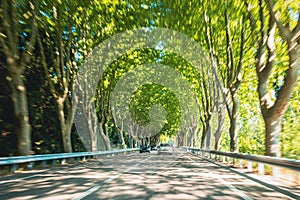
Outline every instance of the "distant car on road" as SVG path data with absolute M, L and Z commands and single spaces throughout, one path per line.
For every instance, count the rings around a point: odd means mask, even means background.
M 173 148 L 171 144 L 167 143 L 161 143 L 157 148 L 157 152 L 158 154 L 165 153 L 172 154 L 173 152 Z
M 156 151 L 157 150 L 157 146 L 155 145 L 151 145 L 151 149 L 150 147 L 151 151 Z
M 150 153 L 150 146 L 141 145 L 140 148 L 139 152 L 142 153 L 146 152 Z

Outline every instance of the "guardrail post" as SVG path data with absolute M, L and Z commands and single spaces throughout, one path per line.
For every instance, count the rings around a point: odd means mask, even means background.
M 264 175 L 264 164 L 260 163 L 258 163 L 258 172 L 260 175 Z
M 56 160 L 54 160 L 56 159 L 52 160 L 52 166 L 56 166 Z
M 279 180 L 280 178 L 280 168 L 278 167 L 272 167 L 272 175 L 275 180 Z
M 13 164 L 10 169 L 10 172 L 13 173 L 18 169 L 18 164 Z
M 42 163 L 41 163 L 43 168 L 46 168 L 47 166 L 47 161 L 43 160 Z
M 241 158 L 239 161 L 239 168 L 243 168 L 243 160 Z
M 66 159 L 62 159 L 61 162 L 62 165 L 66 164 Z
M 248 171 L 251 172 L 253 171 L 252 162 L 250 161 L 248 161 L 247 166 Z
M 27 169 L 32 169 L 34 165 L 34 162 L 29 162 L 27 165 Z

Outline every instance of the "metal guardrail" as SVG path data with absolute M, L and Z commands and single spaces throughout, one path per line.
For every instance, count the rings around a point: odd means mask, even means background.
M 45 167 L 47 166 L 47 161 L 52 161 L 52 165 L 55 166 L 57 160 L 61 160 L 62 164 L 66 163 L 66 160 L 69 159 L 73 160 L 74 159 L 80 160 L 82 157 L 84 161 L 87 158 L 92 158 L 96 156 L 110 155 L 129 152 L 136 151 L 140 150 L 138 149 L 140 148 L 134 148 L 130 149 L 126 149 L 118 150 L 106 151 L 88 152 L 66 153 L 52 154 L 32 155 L 24 156 L 2 157 L 0 159 L 0 166 L 10 166 L 10 171 L 13 172 L 17 169 L 19 164 L 28 164 L 27 166 L 28 168 L 32 168 L 35 162 L 42 162 L 42 166 Z
M 238 153 L 226 152 L 211 150 L 205 150 L 194 148 L 182 147 L 182 149 L 187 151 L 194 152 L 200 152 L 203 154 L 209 154 L 211 159 L 213 154 L 214 155 L 230 157 L 236 159 L 240 159 L 254 162 L 261 163 L 273 166 L 279 167 L 286 168 L 300 172 L 300 160 L 291 159 L 274 157 L 268 156 L 263 156 L 250 154 Z

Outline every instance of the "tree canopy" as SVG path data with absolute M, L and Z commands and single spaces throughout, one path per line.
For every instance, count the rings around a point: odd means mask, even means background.
M 213 2 L 206 0 L 130 0 L 122 1 L 94 0 L 72 1 L 50 0 L 2 0 L 0 8 L 0 130 L 1 156 L 96 150 L 133 147 L 142 144 L 157 144 L 162 141 L 171 142 L 178 146 L 189 146 L 227 151 L 261 154 L 299 159 L 300 155 L 300 51 L 300 3 L 296 0 L 217 0 Z M 194 47 L 194 43 L 201 47 L 201 53 Z M 96 75 L 102 74 L 98 79 L 93 80 Z M 144 34 L 136 35 L 141 29 Z M 181 39 L 176 38 L 181 34 Z

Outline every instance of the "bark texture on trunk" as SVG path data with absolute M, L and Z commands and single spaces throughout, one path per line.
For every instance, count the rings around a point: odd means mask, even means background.
M 221 146 L 220 145 L 222 136 L 223 128 L 224 130 L 225 114 L 225 106 L 220 102 L 221 103 L 217 106 L 218 112 L 218 124 L 215 134 L 214 132 L 215 144 L 215 150 L 220 150 Z
M 105 150 L 110 150 L 111 148 L 110 141 L 107 135 L 107 133 L 105 133 L 105 130 L 107 129 L 103 129 L 103 125 L 100 123 L 99 127 L 100 131 L 100 136 L 102 139 L 104 143 L 104 146 Z
M 212 148 L 212 133 L 211 120 L 212 120 L 211 116 L 205 121 L 205 125 L 203 127 L 201 141 L 201 149 L 206 149 L 211 150 Z
M 58 112 L 58 117 L 60 124 L 61 128 L 61 132 L 63 144 L 64 152 L 66 153 L 70 153 L 72 152 L 71 133 L 72 126 L 73 122 L 73 118 L 71 113 L 68 113 L 67 119 L 65 119 L 64 104 L 64 100 L 62 101 L 58 100 L 57 102 Z M 69 112 L 72 112 L 72 110 L 69 110 Z
M 230 117 L 230 130 L 229 128 L 230 136 L 230 151 L 233 152 L 238 152 L 238 130 L 239 132 L 238 125 L 238 113 L 239 103 L 236 92 L 233 96 L 232 101 L 232 111 Z
M 21 75 L 15 74 L 9 74 L 11 78 L 11 81 L 12 95 L 11 95 L 14 107 L 14 114 L 16 118 L 17 121 L 16 132 L 18 140 L 17 144 L 18 148 L 18 155 L 22 156 L 25 155 L 29 155 L 31 151 L 31 126 L 29 122 L 29 117 L 28 106 L 26 88 L 23 81 L 20 76 Z
M 276 118 L 271 118 L 265 119 L 266 133 L 266 137 L 265 135 L 266 140 L 265 145 L 266 151 L 266 155 L 271 156 L 280 157 L 280 134 L 282 127 L 282 118 L 280 117 Z
M 205 144 L 206 148 L 206 149 L 211 150 L 212 150 L 212 130 L 211 125 L 209 126 L 208 127 L 206 135 L 206 146 Z

